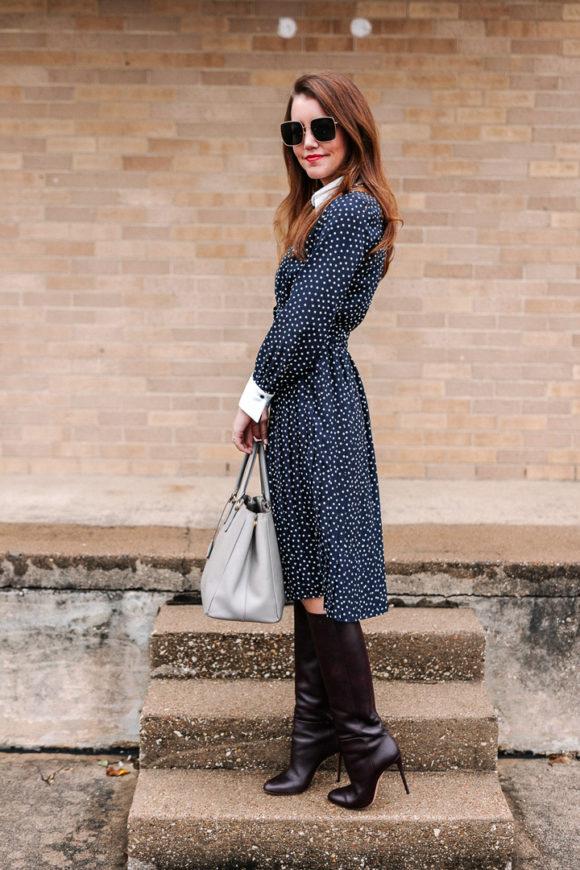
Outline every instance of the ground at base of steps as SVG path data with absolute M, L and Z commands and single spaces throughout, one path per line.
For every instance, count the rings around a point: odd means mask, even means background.
M 0 803 L 0 866 L 5 870 L 48 870 L 55 867 L 76 870 L 123 870 L 126 866 L 126 825 L 137 777 L 135 768 L 121 756 L 48 753 L 0 753 L 0 774 L 2 786 L 2 799 Z M 571 759 L 551 764 L 545 759 L 504 759 L 498 762 L 501 783 L 515 818 L 516 830 L 516 850 L 513 870 L 576 870 L 580 865 L 580 761 Z M 125 769 L 130 772 L 119 776 L 107 775 L 106 759 L 114 770 Z

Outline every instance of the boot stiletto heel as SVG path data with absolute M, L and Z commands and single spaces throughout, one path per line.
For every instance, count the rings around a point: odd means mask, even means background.
M 407 794 L 410 794 L 405 775 L 402 760 L 400 757 L 397 760 L 397 764 L 399 771 L 401 777 Z

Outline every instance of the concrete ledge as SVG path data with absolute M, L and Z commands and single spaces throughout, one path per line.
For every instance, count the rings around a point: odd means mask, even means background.
M 526 526 L 483 526 L 431 524 L 383 526 L 389 591 L 393 593 L 487 595 L 577 596 L 580 590 L 580 527 Z M 90 526 L 13 524 L 0 524 L 0 587 L 63 589 L 132 589 L 174 592 L 199 589 L 206 553 L 212 530 L 204 529 L 135 526 L 114 528 Z
M 13 522 L 34 523 L 73 523 L 106 526 L 162 526 L 207 528 L 215 525 L 222 507 L 231 492 L 239 466 L 240 455 L 232 446 L 232 464 L 229 476 L 164 477 L 152 476 L 0 474 L 0 518 Z M 580 486 L 574 481 L 394 479 L 380 478 L 379 482 L 383 520 L 386 525 L 410 525 L 421 523 L 462 524 L 580 526 Z M 250 487 L 257 485 L 258 475 L 255 469 Z

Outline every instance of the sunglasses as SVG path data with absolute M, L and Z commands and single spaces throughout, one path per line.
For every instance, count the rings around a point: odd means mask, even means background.
M 310 129 L 313 136 L 317 141 L 330 141 L 335 138 L 337 122 L 331 117 L 321 117 L 312 120 L 310 124 Z M 281 124 L 281 129 L 282 139 L 285 145 L 289 147 L 300 145 L 303 141 L 306 130 L 305 125 L 299 121 L 286 121 Z

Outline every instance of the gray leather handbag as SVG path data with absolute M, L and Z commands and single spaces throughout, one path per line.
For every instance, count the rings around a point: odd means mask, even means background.
M 251 457 L 245 453 L 234 490 L 223 509 L 210 544 L 201 581 L 201 594 L 204 613 L 212 618 L 240 621 L 272 623 L 281 619 L 285 602 L 281 566 L 271 507 L 264 448 L 262 441 L 254 441 Z M 262 495 L 251 497 L 245 492 L 258 454 Z

